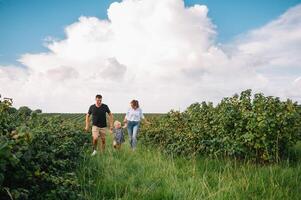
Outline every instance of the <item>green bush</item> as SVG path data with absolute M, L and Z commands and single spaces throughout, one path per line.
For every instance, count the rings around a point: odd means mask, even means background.
M 37 109 L 33 112 L 38 113 L 42 113 L 42 110 L 41 109 Z
M 32 112 L 32 110 L 26 106 L 21 106 L 18 110 L 19 116 L 23 118 L 24 119 L 30 116 Z
M 0 172 L 0 199 L 9 199 L 9 195 L 14 199 L 81 199 L 79 186 L 75 170 L 81 157 L 83 148 L 89 141 L 89 136 L 81 131 L 71 123 L 63 120 L 59 117 L 54 117 L 40 118 L 35 114 L 26 115 L 26 121 L 19 115 L 13 115 L 9 112 L 10 106 L 0 102 Z
M 235 95 L 229 98 L 224 98 L 219 104 L 215 106 L 211 103 L 196 103 L 189 106 L 185 112 L 170 111 L 166 116 L 152 120 L 152 126 L 146 126 L 142 127 L 140 137 L 145 144 L 157 146 L 168 153 L 180 154 L 189 156 L 194 155 L 204 154 L 212 156 L 221 156 L 234 157 L 238 159 L 244 159 L 259 162 L 277 162 L 287 154 L 289 147 L 295 144 L 300 137 L 301 121 L 301 114 L 299 106 L 290 100 L 282 101 L 278 98 L 269 96 L 267 97 L 260 93 L 251 98 L 251 90 L 245 90 L 240 95 Z

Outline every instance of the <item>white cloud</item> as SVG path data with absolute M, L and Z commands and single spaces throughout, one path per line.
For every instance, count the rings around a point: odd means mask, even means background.
M 230 44 L 218 45 L 215 40 L 216 36 L 215 26 L 207 16 L 208 8 L 204 5 L 196 5 L 192 7 L 185 7 L 182 0 L 125 0 L 120 3 L 113 3 L 108 10 L 108 20 L 102 20 L 95 17 L 80 17 L 78 21 L 65 28 L 66 38 L 60 41 L 47 36 L 45 40 L 49 52 L 37 54 L 23 54 L 19 60 L 27 68 L 9 67 L 0 67 L 0 93 L 14 98 L 17 106 L 28 105 L 34 108 L 40 108 L 48 112 L 86 112 L 88 106 L 93 103 L 94 95 L 100 92 L 113 112 L 124 112 L 128 106 L 128 102 L 134 98 L 140 100 L 143 108 L 146 112 L 164 112 L 173 108 L 182 110 L 187 106 L 196 101 L 209 100 L 216 102 L 224 97 L 248 88 L 285 98 L 290 97 L 296 100 L 301 100 L 300 82 L 301 72 L 300 56 L 301 52 L 301 6 L 297 6 L 289 10 L 277 19 L 262 27 L 241 36 Z
M 119 63 L 116 59 L 117 58 L 108 58 L 106 63 L 105 65 L 105 69 L 98 74 L 98 75 L 104 79 L 110 79 L 117 80 L 121 81 L 124 77 L 126 70 L 126 66 Z

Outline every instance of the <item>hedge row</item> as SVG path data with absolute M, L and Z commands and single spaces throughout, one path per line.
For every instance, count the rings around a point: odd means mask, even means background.
M 74 125 L 63 120 L 59 117 L 54 117 L 44 118 L 38 117 L 36 113 L 32 113 L 24 114 L 24 112 L 18 112 L 3 101 L 0 105 L 0 199 L 81 199 L 80 192 L 80 188 L 75 170 L 82 154 L 81 153 L 85 143 L 89 142 L 89 136 L 80 131 Z
M 290 147 L 300 140 L 301 120 L 301 113 L 297 103 L 293 103 L 291 100 L 283 101 L 276 97 L 266 96 L 260 93 L 256 94 L 252 97 L 251 90 L 246 90 L 239 95 L 235 95 L 229 98 L 224 98 L 219 104 L 215 106 L 211 103 L 197 103 L 190 105 L 185 112 L 171 111 L 166 115 L 152 120 L 152 126 L 146 126 L 142 127 L 140 137 L 145 144 L 159 147 L 163 150 L 168 153 L 187 155 L 197 155 L 201 154 L 213 156 L 223 156 L 232 157 L 249 160 L 257 162 L 277 162 L 286 155 Z

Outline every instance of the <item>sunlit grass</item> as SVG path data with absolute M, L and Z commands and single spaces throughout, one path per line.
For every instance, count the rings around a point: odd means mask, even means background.
M 102 154 L 94 157 L 90 157 L 90 151 L 88 151 L 78 171 L 83 194 L 86 199 L 301 199 L 300 190 L 301 192 L 301 169 L 300 160 L 290 164 L 288 160 L 276 165 L 270 165 L 264 166 L 230 160 L 203 158 L 188 159 L 176 157 L 172 155 L 163 155 L 159 150 L 146 148 L 139 144 L 137 151 L 132 152 L 129 147 L 128 141 L 123 145 L 120 151 L 113 149 L 111 145 L 112 137 L 108 136 L 106 151 Z M 300 144 L 296 151 L 301 151 Z

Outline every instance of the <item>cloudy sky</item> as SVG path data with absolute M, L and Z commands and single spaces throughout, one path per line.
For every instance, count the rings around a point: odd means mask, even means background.
M 256 92 L 262 92 L 267 95 L 279 96 L 283 99 L 290 98 L 301 103 L 301 0 L 258 0 L 242 1 L 232 0 L 226 1 L 210 0 L 139 0 L 107 1 L 102 0 L 78 1 L 65 0 L 37 1 L 0 0 L 0 95 L 13 98 L 16 107 L 26 105 L 34 109 L 40 108 L 45 112 L 86 112 L 89 105 L 93 103 L 95 95 L 100 93 L 113 112 L 125 112 L 131 99 L 139 99 L 144 112 L 165 112 L 171 109 L 183 110 L 189 105 L 197 101 L 208 101 L 219 102 L 222 97 L 229 96 L 249 88 Z

